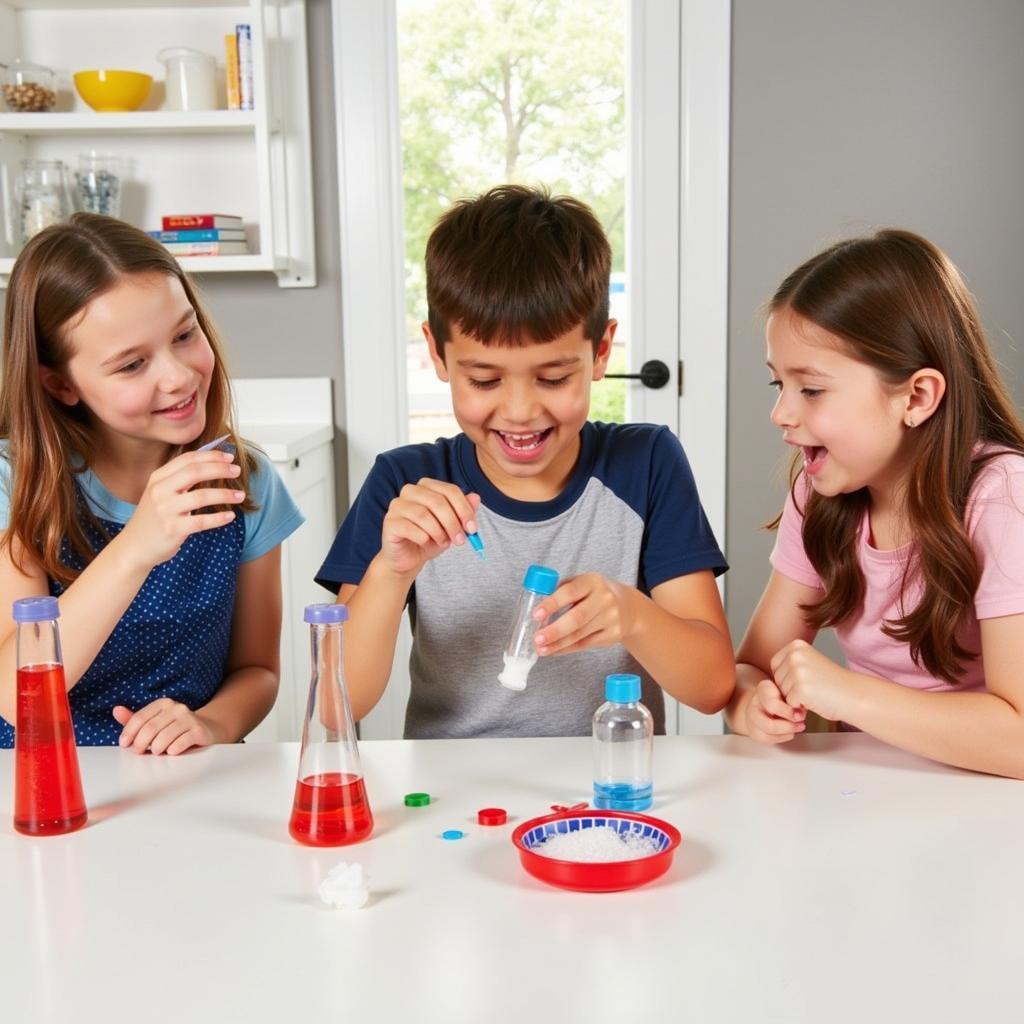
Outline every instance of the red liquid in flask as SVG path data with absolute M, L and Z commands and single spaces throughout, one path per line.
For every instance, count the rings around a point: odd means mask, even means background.
M 15 740 L 15 802 L 14 825 L 19 832 L 32 835 L 54 835 L 72 831 L 85 824 L 87 817 L 62 665 L 36 665 L 17 669 L 17 714 Z
M 370 834 L 373 827 L 373 820 L 362 777 L 345 773 L 331 772 L 306 777 L 297 782 L 289 831 L 292 837 L 302 843 L 315 846 L 334 846 L 357 842 Z

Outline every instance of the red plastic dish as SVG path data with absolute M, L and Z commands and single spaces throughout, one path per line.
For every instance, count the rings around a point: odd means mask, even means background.
M 683 840 L 680 832 L 668 822 L 643 814 L 591 809 L 587 810 L 571 809 L 528 820 L 515 829 L 511 838 L 518 851 L 523 866 L 528 873 L 549 884 L 576 891 L 603 892 L 619 891 L 638 887 L 659 877 L 670 868 L 675 851 Z M 663 844 L 660 851 L 647 857 L 613 862 L 580 862 L 560 860 L 542 855 L 533 849 L 549 834 L 605 825 L 621 828 L 617 823 L 625 820 L 637 823 L 642 827 L 639 831 L 659 840 Z

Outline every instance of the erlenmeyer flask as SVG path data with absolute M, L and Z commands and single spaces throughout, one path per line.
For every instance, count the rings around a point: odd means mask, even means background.
M 315 846 L 334 846 L 357 842 L 372 833 L 373 821 L 362 774 L 354 725 L 342 673 L 342 626 L 348 617 L 347 607 L 337 604 L 315 604 L 305 607 L 304 620 L 310 624 L 312 670 L 303 733 L 297 782 L 289 832 L 296 841 Z
M 17 699 L 15 745 L 15 799 L 14 826 L 17 831 L 31 835 L 56 835 L 75 830 L 85 824 L 87 818 L 63 668 L 58 624 L 59 604 L 54 597 L 32 597 L 14 601 L 13 613 L 17 628 Z

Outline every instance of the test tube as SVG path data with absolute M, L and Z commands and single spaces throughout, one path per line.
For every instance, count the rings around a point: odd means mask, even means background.
M 541 565 L 531 565 L 525 575 L 508 641 L 503 652 L 504 667 L 498 677 L 499 682 L 508 689 L 521 691 L 526 688 L 529 672 L 538 659 L 534 636 L 541 623 L 533 619 L 533 612 L 538 604 L 557 589 L 559 578 L 557 571 Z

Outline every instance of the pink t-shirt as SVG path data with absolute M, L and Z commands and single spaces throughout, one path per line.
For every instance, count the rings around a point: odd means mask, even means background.
M 979 620 L 1024 613 L 1024 456 L 1008 453 L 997 456 L 979 472 L 967 507 L 966 525 L 981 572 L 973 606 L 967 613 L 957 635 L 962 645 L 970 651 L 981 652 Z M 882 632 L 883 621 L 901 618 L 898 602 L 901 578 L 913 545 L 885 552 L 871 546 L 869 517 L 866 513 L 857 538 L 857 559 L 866 580 L 864 608 L 834 629 L 850 669 L 927 691 L 983 690 L 985 686 L 982 658 L 966 662 L 961 684 L 955 687 L 930 675 L 911 660 L 909 644 L 894 640 Z M 770 561 L 778 573 L 807 586 L 823 589 L 823 583 L 806 556 L 801 536 L 802 516 L 789 494 Z M 910 581 L 907 589 L 906 608 L 913 609 L 923 593 L 921 583 Z M 810 487 L 805 477 L 800 477 L 796 487 Z

